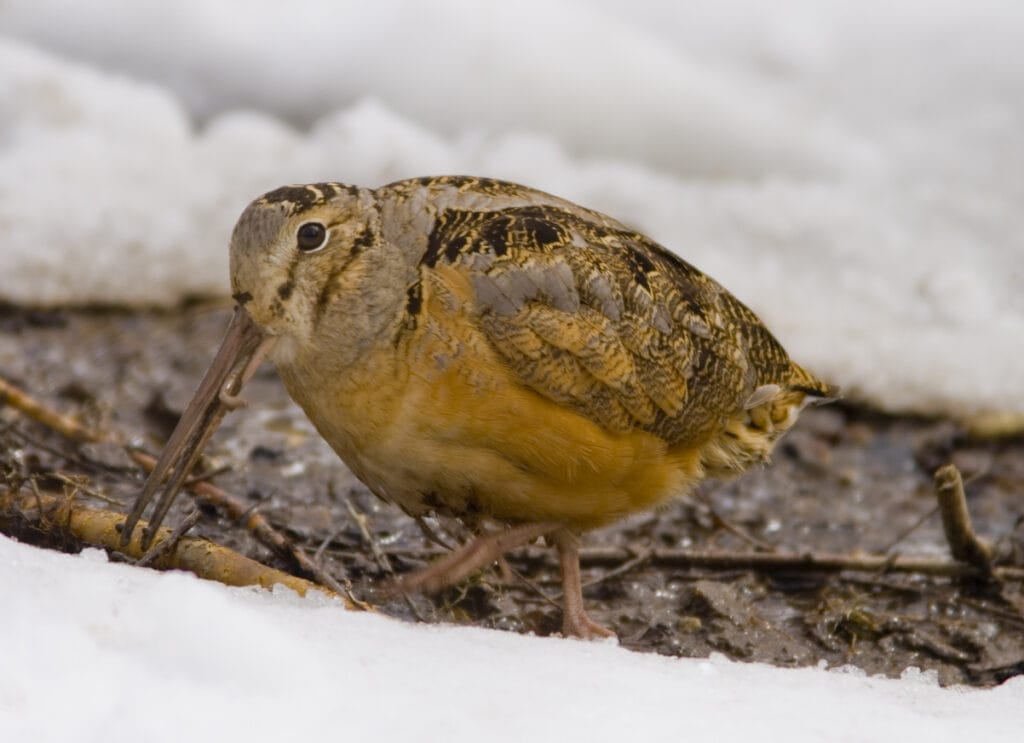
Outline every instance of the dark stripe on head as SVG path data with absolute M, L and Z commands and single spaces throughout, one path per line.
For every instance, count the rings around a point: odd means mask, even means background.
M 281 204 L 289 208 L 289 214 L 294 214 L 324 203 L 334 198 L 343 192 L 347 192 L 354 196 L 359 192 L 356 187 L 332 182 L 298 185 L 287 185 L 266 193 L 259 201 L 264 204 Z
M 317 298 L 314 313 L 314 324 L 318 324 L 327 310 L 333 296 L 333 292 L 338 279 L 349 267 L 358 253 L 354 250 L 342 263 L 332 266 L 327 278 Z
M 344 270 L 345 266 L 335 266 L 331 271 L 318 296 L 315 308 L 314 322 L 315 326 L 319 323 L 326 311 L 332 297 L 334 285 L 337 279 Z

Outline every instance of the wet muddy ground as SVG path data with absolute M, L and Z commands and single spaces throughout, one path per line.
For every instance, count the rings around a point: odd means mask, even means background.
M 1024 590 L 1020 584 L 896 573 L 723 570 L 664 565 L 651 558 L 651 548 L 949 556 L 931 483 L 935 468 L 952 461 L 963 471 L 974 528 L 1010 563 L 1024 563 L 1024 437 L 974 441 L 948 420 L 886 416 L 848 404 L 807 410 L 776 452 L 774 464 L 728 482 L 708 482 L 687 500 L 584 536 L 584 547 L 624 547 L 627 555 L 618 565 L 584 563 L 585 597 L 594 618 L 616 630 L 624 646 L 638 651 L 696 658 L 719 651 L 733 658 L 787 666 L 851 664 L 871 673 L 898 675 L 910 667 L 936 671 L 941 682 L 992 685 L 1024 672 Z M 251 503 L 337 576 L 347 576 L 358 596 L 403 619 L 468 624 L 547 635 L 560 628 L 558 570 L 552 552 L 537 544 L 511 557 L 512 575 L 489 571 L 440 596 L 382 599 L 388 566 L 399 574 L 413 570 L 441 552 L 409 518 L 371 495 L 344 467 L 288 398 L 268 364 L 245 390 L 250 407 L 229 416 L 210 444 L 200 467 L 219 471 L 213 482 Z M 227 307 L 195 304 L 171 313 L 0 309 L 0 375 L 51 406 L 153 451 L 159 449 L 212 357 L 228 319 Z M 43 489 L 61 490 L 55 473 L 86 474 L 91 489 L 128 506 L 143 480 L 116 444 L 73 445 L 9 409 L 0 408 L 0 495 L 12 477 L 34 475 Z M 209 510 L 193 531 L 274 566 L 290 569 L 243 529 Z M 461 538 L 455 525 L 433 524 L 452 543 Z M 179 521 L 189 499 L 182 496 L 168 521 Z

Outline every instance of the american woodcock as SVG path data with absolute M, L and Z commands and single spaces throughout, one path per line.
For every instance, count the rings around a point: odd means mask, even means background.
M 127 520 L 125 539 L 172 469 L 146 534 L 150 541 L 209 435 L 265 354 L 273 360 L 288 391 L 327 442 L 371 491 L 417 517 L 433 512 L 491 525 L 465 546 L 405 580 L 400 587 L 433 590 L 456 582 L 543 534 L 558 547 L 564 588 L 563 633 L 587 637 L 611 633 L 586 616 L 581 592 L 577 534 L 685 493 L 705 477 L 733 475 L 768 459 L 774 443 L 810 399 L 833 396 L 834 390 L 793 362 L 755 314 L 710 278 L 655 242 L 611 218 L 542 192 L 507 182 L 466 177 L 408 179 L 373 190 L 333 183 L 281 187 L 248 205 L 233 231 L 230 250 L 231 282 L 237 306 L 223 344 Z

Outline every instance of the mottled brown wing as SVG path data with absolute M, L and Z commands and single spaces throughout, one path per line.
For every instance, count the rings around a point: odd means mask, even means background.
M 476 292 L 480 324 L 486 336 L 526 385 L 609 429 L 623 431 L 637 427 L 655 433 L 673 444 L 703 438 L 740 407 L 760 384 L 788 384 L 794 369 L 784 351 L 754 314 L 711 279 L 643 235 L 555 206 L 523 206 L 490 211 L 449 209 L 438 213 L 423 262 L 429 268 L 441 261 L 466 271 Z

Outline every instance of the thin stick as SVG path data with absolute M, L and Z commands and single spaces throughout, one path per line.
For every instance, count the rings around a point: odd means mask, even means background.
M 702 493 L 699 499 L 708 510 L 713 520 L 718 527 L 722 528 L 736 536 L 750 545 L 762 551 L 771 552 L 775 551 L 778 547 L 756 537 L 745 529 L 734 523 L 718 512 L 712 503 L 710 498 L 706 493 Z
M 934 476 L 935 489 L 945 534 L 952 556 L 956 559 L 970 564 L 983 573 L 991 574 L 992 552 L 991 546 L 979 538 L 974 531 L 972 526 L 961 476 L 959 471 L 955 465 L 950 464 L 938 469 Z
M 30 418 L 68 438 L 78 441 L 87 442 L 101 441 L 104 437 L 96 431 L 67 416 L 58 413 L 47 407 L 28 394 L 0 377 L 0 403 L 6 403 Z
M 70 476 L 58 471 L 53 473 L 54 477 L 64 483 L 92 497 L 114 506 L 122 507 L 125 505 L 119 500 L 86 485 L 88 481 L 85 476 Z
M 766 573 L 781 572 L 814 572 L 921 573 L 927 575 L 951 577 L 978 575 L 975 566 L 939 557 L 852 553 L 844 554 L 822 552 L 780 553 L 743 552 L 670 548 L 652 548 L 647 560 L 651 566 L 686 569 L 695 568 L 729 571 L 734 570 L 753 570 Z M 622 547 L 580 547 L 580 558 L 582 567 L 616 567 L 637 557 L 632 550 Z M 524 547 L 516 553 L 515 558 L 552 565 L 548 551 L 537 547 Z M 391 549 L 388 554 L 405 558 L 426 558 L 443 556 L 443 552 L 405 549 Z M 1001 566 L 993 569 L 995 577 L 1024 582 L 1024 568 Z
M 626 573 L 646 562 L 651 558 L 653 550 L 649 548 L 642 550 L 631 559 L 625 562 L 595 578 L 582 584 L 582 588 L 587 588 L 601 583 L 610 579 Z
M 560 610 L 562 606 L 557 599 L 561 597 L 561 592 L 554 598 L 550 596 L 535 582 L 520 572 L 508 565 L 508 569 L 511 576 L 519 581 L 544 601 Z
M 939 509 L 939 506 L 934 506 L 924 514 L 916 521 L 902 532 L 886 546 L 882 551 L 887 553 L 894 549 L 899 544 L 927 522 Z
M 4 433 L 8 433 L 22 441 L 50 454 L 68 463 L 90 471 L 117 471 L 118 467 L 72 454 L 58 449 L 23 430 L 12 423 L 10 427 L 5 429 Z
M 171 532 L 168 538 L 154 545 L 140 558 L 136 561 L 136 565 L 140 567 L 148 566 L 165 553 L 172 552 L 177 546 L 186 533 L 192 529 L 201 517 L 200 511 L 194 508 Z
M 679 568 L 702 568 L 724 570 L 746 569 L 764 572 L 818 572 L 833 573 L 845 571 L 881 573 L 918 573 L 928 575 L 953 577 L 982 575 L 976 566 L 946 559 L 926 556 L 912 556 L 869 554 L 803 553 L 748 553 L 654 548 L 649 559 L 652 565 Z M 634 554 L 627 549 L 616 547 L 592 547 L 580 549 L 581 563 L 587 566 L 615 566 L 634 558 Z M 1024 580 L 1024 568 L 1008 567 L 994 567 L 993 574 L 998 578 L 1020 581 Z
M 387 555 L 383 550 L 369 528 L 368 518 L 353 504 L 351 498 L 345 498 L 344 503 L 349 513 L 359 530 L 366 545 L 370 548 L 375 560 L 382 571 L 393 577 L 396 573 Z
M 342 530 L 336 530 L 324 538 L 314 552 L 312 559 L 316 564 L 320 564 L 321 561 L 326 550 L 330 545 L 342 532 Z
M 361 534 L 364 541 L 370 549 L 380 569 L 388 575 L 393 582 L 395 576 L 395 572 L 390 560 L 370 530 L 368 519 L 354 504 L 351 497 L 345 497 L 344 503 L 350 515 L 355 522 Z M 407 592 L 402 592 L 403 600 L 418 621 L 422 622 L 426 621 L 419 609 Z

